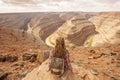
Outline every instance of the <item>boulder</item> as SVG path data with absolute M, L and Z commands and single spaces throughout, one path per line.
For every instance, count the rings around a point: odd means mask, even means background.
M 88 70 L 87 74 L 84 79 L 85 80 L 101 80 L 97 77 L 99 76 L 94 75 L 92 71 L 92 74 L 91 71 Z
M 17 62 L 13 64 L 12 63 L 11 67 L 19 67 L 17 66 L 22 67 L 23 67 L 25 63 L 26 62 Z
M 5 80 L 6 76 L 7 78 L 8 73 L 5 73 L 4 71 L 0 69 L 0 80 Z
M 14 55 L 15 56 L 11 55 L 6 55 L 6 61 L 9 62 L 14 62 L 18 60 L 18 57 Z
M 50 50 L 42 50 L 44 51 L 40 51 L 37 57 L 37 60 L 40 64 L 44 61 L 49 58 Z
M 8 75 L 5 80 L 22 80 L 18 77 L 16 76 L 19 74 L 15 73 L 12 73 Z
M 5 62 L 6 58 L 4 55 L 0 55 L 0 62 Z
M 35 53 L 23 53 L 22 57 L 23 61 L 25 61 L 29 60 L 31 62 L 35 62 L 37 58 L 37 54 Z
M 0 62 L 6 62 L 4 61 L 9 62 L 14 62 L 18 60 L 18 57 L 14 55 L 10 55 L 8 54 L 6 55 L 0 55 Z
M 17 77 L 21 79 L 25 77 L 30 71 L 25 71 L 22 73 L 17 75 Z

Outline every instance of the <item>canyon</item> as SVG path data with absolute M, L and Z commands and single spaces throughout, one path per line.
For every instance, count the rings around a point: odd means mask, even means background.
M 119 12 L 117 13 L 101 13 L 101 15 L 93 17 L 89 19 L 96 27 L 96 31 L 100 33 L 96 35 L 95 35 L 93 39 L 93 43 L 90 45 L 95 46 L 101 46 L 105 44 L 105 43 L 110 44 L 120 44 L 119 40 L 120 42 L 120 33 L 119 35 L 120 31 L 120 26 L 119 28 L 120 24 L 120 18 L 119 20 L 120 16 L 120 13 Z
M 84 42 L 88 37 L 97 33 L 95 30 L 95 26 L 84 17 L 82 16 L 78 16 L 74 17 L 72 19 L 68 20 L 55 32 L 46 39 L 46 44 L 47 42 L 49 46 L 49 44 L 52 45 L 52 44 L 55 45 L 55 41 L 58 37 L 62 36 L 65 40 L 66 46 L 69 47 L 81 46 L 85 43 Z
M 78 77 L 80 77 L 80 80 L 119 80 L 120 78 L 120 72 L 119 74 L 120 66 L 120 58 L 119 60 L 120 54 L 120 13 L 118 12 L 104 12 L 100 13 L 84 12 L 59 12 L 47 13 L 42 12 L 40 13 L 12 13 L 0 14 L 0 80 L 31 80 L 32 78 L 37 79 L 43 75 L 43 77 L 47 80 L 47 76 L 45 78 L 41 71 L 38 76 L 36 74 L 39 68 L 45 73 L 47 72 L 45 70 L 47 65 L 45 60 L 47 59 L 43 53 L 48 51 L 48 52 L 55 46 L 55 42 L 56 38 L 62 36 L 65 40 L 66 46 L 70 53 L 70 58 L 73 68 L 76 68 L 79 72 Z M 48 76 L 49 74 L 45 75 Z M 32 77 L 31 79 L 29 78 Z

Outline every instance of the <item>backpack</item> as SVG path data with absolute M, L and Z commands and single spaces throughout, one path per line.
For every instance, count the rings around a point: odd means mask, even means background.
M 52 74 L 58 75 L 62 75 L 64 72 L 64 59 L 55 57 L 53 57 L 49 66 L 50 69 Z

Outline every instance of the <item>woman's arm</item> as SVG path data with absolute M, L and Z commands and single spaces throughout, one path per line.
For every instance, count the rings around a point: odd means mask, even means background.
M 67 50 L 66 57 L 67 63 L 70 70 L 72 71 L 72 67 L 69 57 L 69 52 Z
M 52 59 L 53 55 L 52 51 L 50 51 L 49 58 L 50 59 Z
M 53 53 L 52 52 L 54 51 L 50 51 L 49 58 L 47 59 L 49 59 L 48 63 L 50 64 L 51 60 L 53 57 Z
M 54 51 L 50 51 L 49 57 L 48 60 L 48 67 L 49 67 L 47 71 L 48 73 L 50 70 L 50 66 L 51 60 L 53 57 L 53 53 L 52 52 Z

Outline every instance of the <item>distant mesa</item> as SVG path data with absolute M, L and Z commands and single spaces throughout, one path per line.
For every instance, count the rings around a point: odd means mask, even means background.
M 33 17 L 37 15 L 39 13 L 32 14 L 22 13 L 16 14 L 18 13 L 8 13 L 4 14 L 0 14 L 0 27 L 5 27 L 14 28 L 27 30 L 27 25 Z

